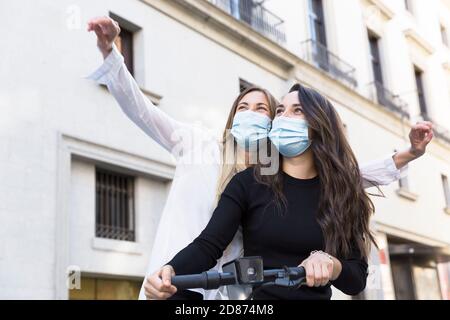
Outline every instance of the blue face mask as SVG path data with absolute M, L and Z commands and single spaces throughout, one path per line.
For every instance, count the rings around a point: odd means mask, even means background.
M 282 155 L 286 157 L 294 157 L 299 155 L 306 151 L 311 144 L 311 142 L 308 136 L 308 124 L 306 120 L 281 116 L 274 119 L 272 123 L 272 128 L 269 134 L 271 141 Z
M 259 140 L 267 138 L 269 133 L 271 124 L 271 120 L 268 116 L 249 110 L 246 111 L 238 112 L 235 114 L 232 126 L 231 133 L 240 147 L 246 149 L 256 146 Z

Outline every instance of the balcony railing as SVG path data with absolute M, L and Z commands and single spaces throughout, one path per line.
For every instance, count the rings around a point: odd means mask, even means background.
M 355 75 L 356 69 L 352 66 L 341 59 L 336 55 L 329 51 L 327 47 L 311 39 L 301 42 L 301 57 L 309 63 L 326 72 L 334 78 L 353 88 L 357 87 L 358 84 Z
M 384 107 L 390 111 L 395 113 L 402 117 L 409 119 L 410 117 L 408 110 L 408 104 L 396 95 L 395 95 L 384 87 L 382 83 L 376 81 L 369 84 L 370 92 L 370 98 L 376 103 Z
M 249 0 L 208 0 L 208 1 L 234 17 L 238 20 L 243 22 L 251 26 L 256 31 L 276 42 L 283 45 L 286 41 L 286 36 L 284 30 L 284 21 L 273 13 L 266 9 L 262 4 Z

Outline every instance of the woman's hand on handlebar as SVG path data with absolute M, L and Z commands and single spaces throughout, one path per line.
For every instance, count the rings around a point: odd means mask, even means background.
M 305 268 L 306 274 L 306 283 L 308 287 L 318 287 L 327 285 L 331 281 L 336 279 L 340 273 L 342 267 L 339 261 L 335 258 L 321 251 L 316 251 L 311 253 L 311 255 L 300 264 Z
M 144 286 L 146 298 L 149 300 L 164 300 L 169 298 L 175 294 L 177 290 L 176 286 L 171 285 L 171 277 L 175 275 L 175 272 L 171 265 L 166 265 L 158 271 L 151 275 L 147 277 Z

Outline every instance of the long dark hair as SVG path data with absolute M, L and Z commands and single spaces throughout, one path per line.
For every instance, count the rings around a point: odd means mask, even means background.
M 298 96 L 305 118 L 308 122 L 312 143 L 310 147 L 313 153 L 315 164 L 320 180 L 320 201 L 317 216 L 317 220 L 322 230 L 325 242 L 325 251 L 332 255 L 347 257 L 356 249 L 361 253 L 362 257 L 367 258 L 372 242 L 376 245 L 374 236 L 370 233 L 369 222 L 370 218 L 374 211 L 373 204 L 363 187 L 363 182 L 357 160 L 346 138 L 343 125 L 333 105 L 324 97 L 315 90 L 296 84 L 291 88 L 290 93 L 298 91 Z M 277 202 L 286 205 L 282 187 L 282 173 L 281 166 L 276 175 L 260 175 L 261 165 L 256 165 L 255 174 L 258 181 L 269 186 L 273 191 Z

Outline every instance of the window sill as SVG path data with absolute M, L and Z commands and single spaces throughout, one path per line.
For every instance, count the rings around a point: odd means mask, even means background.
M 402 197 L 411 201 L 415 201 L 418 199 L 418 195 L 404 188 L 401 188 L 396 191 L 396 192 L 398 196 Z
M 140 87 L 141 91 L 152 101 L 153 105 L 154 103 L 157 107 L 159 105 L 162 98 L 162 96 L 158 94 L 153 92 L 153 91 L 148 90 L 142 87 Z
M 160 103 L 162 99 L 162 96 L 158 94 L 146 89 L 142 87 L 139 87 L 139 88 L 148 99 L 156 106 L 158 106 Z M 108 91 L 108 89 L 106 85 L 104 84 L 99 84 L 100 87 L 107 91 Z
M 105 251 L 116 252 L 131 254 L 138 255 L 142 255 L 144 250 L 143 249 L 142 244 L 134 242 L 109 239 L 100 238 L 94 237 L 91 242 L 91 247 L 95 250 Z

